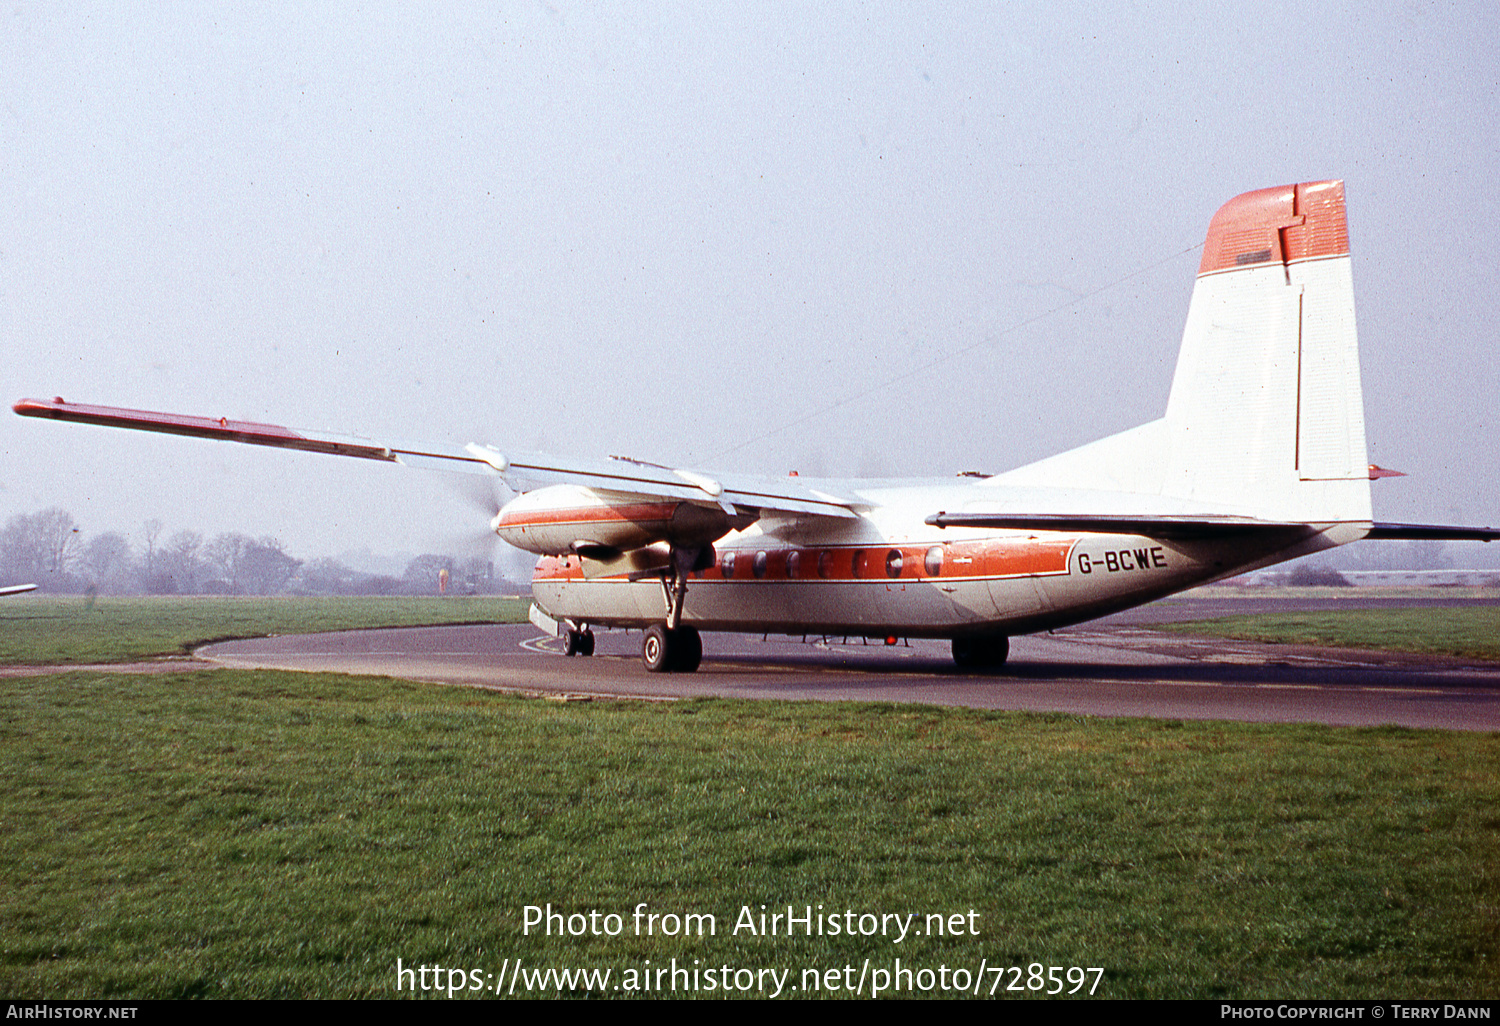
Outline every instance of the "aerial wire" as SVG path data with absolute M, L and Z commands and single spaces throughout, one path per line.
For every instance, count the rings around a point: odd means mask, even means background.
M 923 364 L 885 379 L 866 388 L 824 405 L 803 416 L 746 439 L 709 457 L 708 462 L 712 463 L 747 447 L 816 419 L 836 410 L 979 349 L 993 345 L 1011 334 L 1079 304 L 1202 248 L 1203 243 L 1199 242 L 1091 290 L 1076 295 L 1068 301 L 1017 322 L 967 346 L 947 352 Z

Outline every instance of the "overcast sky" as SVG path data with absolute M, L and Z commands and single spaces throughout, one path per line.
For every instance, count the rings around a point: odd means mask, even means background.
M 266 421 L 377 438 L 465 442 L 771 473 L 922 475 L 1006 469 L 1162 415 L 1205 227 L 1220 203 L 1245 190 L 1318 178 L 1346 179 L 1371 460 L 1412 475 L 1376 483 L 1377 518 L 1476 524 L 1500 523 L 1495 450 L 1500 150 L 1500 7 L 1492 3 L 996 4 L 182 4 L 13 4 L 0 19 L 0 330 L 6 403 L 26 395 Z M 141 524 L 275 536 L 303 559 L 360 547 L 420 553 L 483 532 L 483 518 L 438 475 L 347 460 L 29 420 L 0 415 L 0 518 L 60 504 L 91 534 L 117 528 L 140 544 Z

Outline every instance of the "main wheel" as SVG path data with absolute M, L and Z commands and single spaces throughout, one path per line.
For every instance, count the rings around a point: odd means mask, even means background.
M 582 654 L 588 654 L 583 652 L 584 636 L 583 632 L 569 630 L 564 633 L 563 644 L 563 655 L 570 657 Z
M 994 636 L 990 637 L 964 637 L 952 639 L 952 653 L 955 664 L 962 669 L 993 669 L 1004 665 L 1008 657 L 1009 647 L 1009 639 L 1005 636 Z
M 689 627 L 670 630 L 663 625 L 654 625 L 646 631 L 642 647 L 643 664 L 649 672 L 693 672 L 700 666 L 702 655 L 701 637 L 696 629 Z
M 656 624 L 647 629 L 642 643 L 642 659 L 646 669 L 652 673 L 669 672 L 671 668 L 671 658 L 673 653 L 672 634 L 664 625 Z
M 589 657 L 593 655 L 595 650 L 595 637 L 591 630 L 586 630 L 581 633 L 578 648 L 578 654 L 585 657 Z
M 692 673 L 700 667 L 702 656 L 702 643 L 700 633 L 693 627 L 680 627 L 674 632 L 672 662 L 671 669 L 675 672 Z

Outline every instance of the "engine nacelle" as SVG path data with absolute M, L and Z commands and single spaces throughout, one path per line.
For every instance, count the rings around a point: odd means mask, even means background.
M 556 485 L 525 493 L 503 506 L 491 524 L 499 538 L 523 550 L 541 555 L 585 554 L 597 559 L 663 542 L 682 547 L 706 547 L 733 530 L 742 529 L 755 521 L 755 514 L 730 515 L 716 505 L 702 505 L 684 500 L 616 494 L 576 485 Z

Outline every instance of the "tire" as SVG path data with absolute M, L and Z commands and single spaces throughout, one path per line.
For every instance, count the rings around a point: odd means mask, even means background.
M 585 657 L 589 657 L 593 656 L 595 649 L 595 638 L 592 631 L 583 631 L 579 640 L 578 655 Z
M 564 633 L 563 646 L 563 654 L 568 657 L 572 657 L 581 653 L 582 643 L 582 636 L 581 632 L 570 630 Z
M 672 646 L 673 652 L 671 669 L 675 672 L 692 673 L 699 668 L 702 658 L 702 643 L 700 633 L 693 627 L 682 627 L 673 633 Z
M 996 669 L 1004 665 L 1008 657 L 1009 649 L 1009 639 L 1005 636 L 994 636 L 990 637 L 966 637 L 952 639 L 952 653 L 955 664 L 962 669 L 974 669 L 979 670 Z
M 670 672 L 673 647 L 671 634 L 664 625 L 656 624 L 646 630 L 642 645 L 642 661 L 647 671 L 655 673 Z

